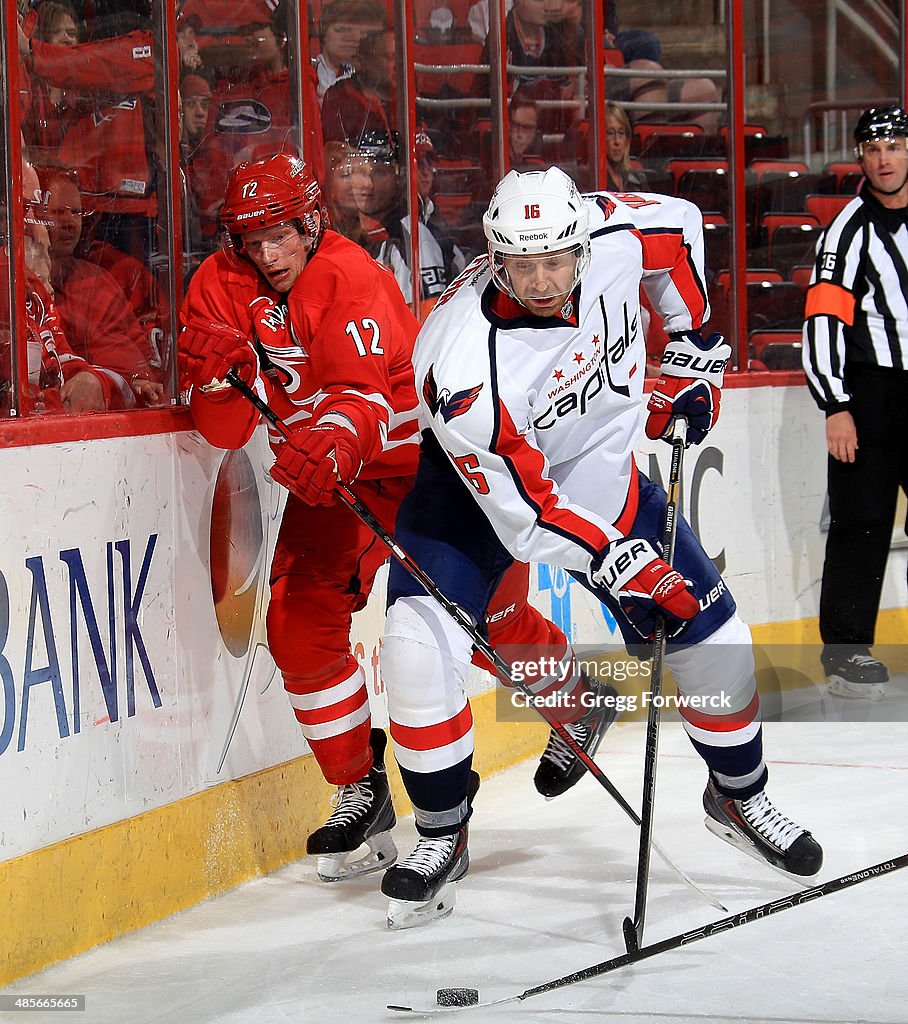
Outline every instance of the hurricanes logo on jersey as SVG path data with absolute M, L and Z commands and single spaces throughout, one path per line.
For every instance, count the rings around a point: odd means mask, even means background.
M 482 388 L 482 384 L 451 394 L 446 388 L 439 391 L 434 376 L 434 364 L 429 370 L 424 380 L 422 390 L 423 398 L 433 417 L 440 412 L 445 422 L 449 422 L 453 418 L 464 414 L 472 407 Z

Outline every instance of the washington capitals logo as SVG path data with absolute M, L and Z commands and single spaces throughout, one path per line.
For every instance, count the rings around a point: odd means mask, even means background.
M 471 408 L 482 388 L 482 384 L 452 394 L 446 389 L 438 390 L 434 376 L 434 364 L 429 370 L 423 382 L 423 399 L 434 417 L 440 412 L 445 422 L 449 422 L 453 418 L 464 414 Z

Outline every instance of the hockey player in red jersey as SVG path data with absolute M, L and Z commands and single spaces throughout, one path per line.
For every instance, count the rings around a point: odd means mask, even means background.
M 700 697 L 697 709 L 682 709 L 685 729 L 709 770 L 704 803 L 710 830 L 755 856 L 797 875 L 813 875 L 822 864 L 822 850 L 809 833 L 779 812 L 768 799 L 751 639 L 730 592 L 688 525 L 679 516 L 674 568 L 659 557 L 666 493 L 638 470 L 633 454 L 641 431 L 645 358 L 639 295 L 641 282 L 671 337 L 648 408 L 647 435 L 666 437 L 676 416 L 687 419 L 689 441 L 701 442 L 718 415 L 721 383 L 730 350 L 719 334 L 704 339 L 699 331 L 709 312 L 703 280 L 702 218 L 694 205 L 672 197 L 605 193 L 581 196 L 570 177 L 552 168 L 524 173 L 512 171 L 499 183 L 482 222 L 489 248 L 446 290 L 419 333 L 413 356 L 424 436 L 414 490 L 403 501 L 394 531 L 399 542 L 449 597 L 480 622 L 497 579 L 511 560 L 549 562 L 567 570 L 611 610 L 628 645 L 644 644 L 653 634 L 658 616 L 666 616 L 671 641 L 666 659 L 681 693 Z M 389 608 L 381 654 L 396 754 L 414 808 L 419 839 L 415 851 L 386 872 L 381 889 L 389 898 L 389 925 L 400 928 L 451 913 L 454 883 L 467 872 L 468 777 L 473 740 L 461 727 L 469 640 L 455 622 L 395 563 L 389 581 Z M 420 743 L 394 724 L 416 718 L 422 722 Z
M 307 852 L 318 856 L 320 877 L 330 881 L 385 866 L 397 855 L 388 833 L 395 821 L 383 763 L 384 732 L 372 729 L 365 675 L 350 651 L 351 614 L 365 605 L 376 572 L 388 554 L 353 513 L 335 501 L 335 482 L 354 483 L 357 493 L 389 529 L 400 500 L 411 484 L 417 442 L 411 351 L 418 325 L 390 274 L 355 244 L 326 228 L 318 183 L 300 158 L 283 153 L 234 168 L 220 217 L 234 244 L 206 258 L 191 282 L 181 314 L 180 357 L 185 379 L 192 387 L 190 405 L 196 426 L 212 445 L 238 449 L 250 439 L 260 416 L 244 397 L 222 382 L 232 366 L 294 430 L 288 442 L 273 429 L 269 437 L 277 458 L 271 476 L 290 489 L 271 569 L 271 597 L 267 617 L 268 642 L 301 728 L 327 781 L 341 788 L 338 806 L 325 825 L 308 838 Z M 371 850 L 352 864 L 347 856 L 366 840 Z

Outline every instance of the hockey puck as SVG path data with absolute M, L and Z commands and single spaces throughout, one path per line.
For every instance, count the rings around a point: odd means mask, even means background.
M 445 988 L 437 991 L 436 1001 L 439 1006 L 468 1006 L 477 1005 L 479 1001 L 479 990 L 472 988 Z

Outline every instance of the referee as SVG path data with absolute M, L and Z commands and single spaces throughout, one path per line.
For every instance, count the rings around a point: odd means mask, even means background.
M 811 394 L 827 417 L 828 485 L 831 519 L 822 579 L 819 622 L 824 648 L 821 656 L 831 693 L 843 697 L 877 700 L 884 696 L 887 668 L 871 654 L 899 487 L 908 492 L 908 115 L 897 105 L 864 110 L 855 127 L 856 154 L 865 178 L 861 191 L 834 219 L 818 243 L 816 262 L 807 295 L 803 333 L 803 361 Z

